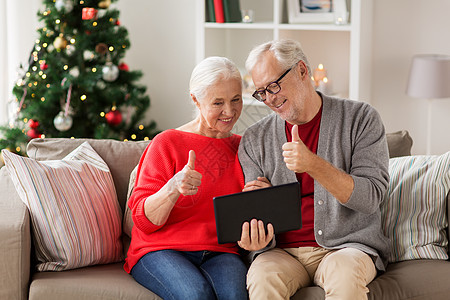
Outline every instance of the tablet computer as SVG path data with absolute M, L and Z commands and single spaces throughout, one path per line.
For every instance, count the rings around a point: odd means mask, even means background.
M 242 224 L 253 219 L 262 220 L 267 227 L 268 222 L 274 226 L 275 234 L 279 233 L 294 230 L 300 229 L 302 225 L 301 220 L 301 199 L 300 186 L 299 182 L 295 182 L 286 184 L 244 192 L 215 197 L 213 198 L 218 240 L 219 244 L 235 242 L 241 239 Z

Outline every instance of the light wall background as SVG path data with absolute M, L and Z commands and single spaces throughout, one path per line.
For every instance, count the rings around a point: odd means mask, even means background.
M 388 133 L 406 128 L 414 139 L 413 154 L 425 154 L 426 147 L 427 104 L 425 100 L 408 97 L 405 92 L 410 63 L 413 55 L 429 53 L 450 54 L 450 20 L 448 16 L 450 9 L 450 0 L 374 0 L 373 13 L 372 94 L 370 102 L 380 113 Z M 196 24 L 195 0 L 120 0 L 116 5 L 121 11 L 120 23 L 128 29 L 131 45 L 125 60 L 131 69 L 138 69 L 144 72 L 141 83 L 147 86 L 151 104 L 147 117 L 155 120 L 161 130 L 176 127 L 192 120 L 192 110 L 188 90 L 188 85 L 190 74 L 195 64 Z M 440 154 L 450 151 L 450 99 L 438 99 L 432 103 L 432 154 Z M 26 60 L 35 37 L 36 25 L 35 18 L 39 0 L 1 0 L 14 2 L 21 7 L 28 7 L 15 19 L 19 26 L 17 32 L 21 49 L 15 59 Z M 15 71 L 19 62 L 9 61 L 5 68 L 1 60 L 2 73 Z

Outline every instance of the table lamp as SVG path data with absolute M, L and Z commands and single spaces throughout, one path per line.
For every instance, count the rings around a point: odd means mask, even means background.
M 410 97 L 427 99 L 428 105 L 427 128 L 427 155 L 431 155 L 431 124 L 432 100 L 438 98 L 446 98 L 450 97 L 450 55 L 444 55 L 430 54 L 428 55 L 415 55 L 412 60 L 406 92 Z

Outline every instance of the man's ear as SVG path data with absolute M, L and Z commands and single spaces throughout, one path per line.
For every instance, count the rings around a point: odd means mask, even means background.
M 298 69 L 300 73 L 301 78 L 304 78 L 305 74 L 307 76 L 309 76 L 308 72 L 308 68 L 307 68 L 305 63 L 303 62 L 305 61 L 300 60 L 297 64 Z

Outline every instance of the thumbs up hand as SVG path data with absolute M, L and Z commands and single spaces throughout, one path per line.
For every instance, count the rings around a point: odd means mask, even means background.
M 196 194 L 201 183 L 202 176 L 199 172 L 195 170 L 195 164 L 196 156 L 194 151 L 190 149 L 188 161 L 184 168 L 180 171 L 172 178 L 172 182 L 174 183 L 174 187 L 179 193 L 184 195 L 184 196 Z
M 300 138 L 298 132 L 298 126 L 294 125 L 292 129 L 292 142 L 287 142 L 282 146 L 284 161 L 286 164 L 287 168 L 297 173 L 302 173 L 308 171 L 308 164 L 311 159 L 311 155 L 314 155 L 306 146 Z

